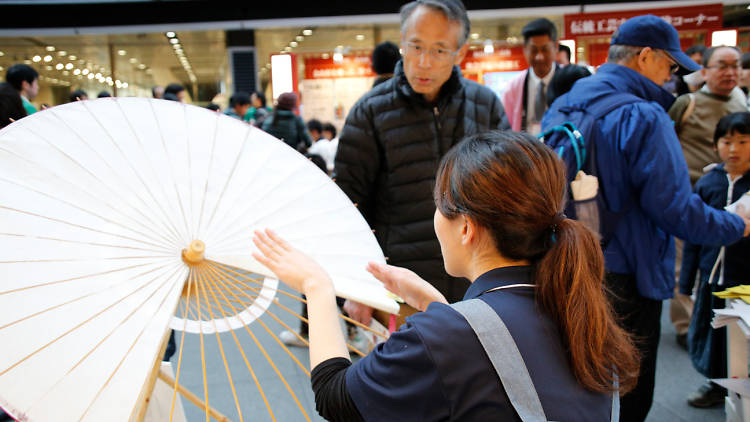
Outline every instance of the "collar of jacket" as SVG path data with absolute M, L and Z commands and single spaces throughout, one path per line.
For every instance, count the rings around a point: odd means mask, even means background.
M 675 101 L 675 97 L 663 88 L 634 70 L 622 65 L 611 63 L 605 63 L 598 68 L 597 75 L 600 74 L 612 82 L 618 91 L 626 90 L 635 95 L 646 100 L 657 102 L 667 111 Z
M 427 106 L 443 104 L 446 99 L 454 95 L 461 87 L 461 78 L 460 68 L 454 64 L 450 78 L 442 85 L 437 100 L 433 103 L 428 102 L 423 95 L 415 92 L 409 83 L 403 70 L 403 62 L 401 59 L 396 66 L 393 78 L 395 81 L 398 94 L 421 105 Z
M 723 163 L 719 163 L 712 167 L 710 171 L 717 172 L 723 175 L 724 175 L 728 174 L 725 168 L 725 163 L 721 162 Z M 740 178 L 750 178 L 750 170 L 749 170 L 744 173 L 743 174 Z

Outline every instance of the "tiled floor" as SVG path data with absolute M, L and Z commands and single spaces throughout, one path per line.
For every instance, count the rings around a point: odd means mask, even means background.
M 304 410 L 312 421 L 323 420 L 315 413 L 313 396 L 308 376 L 278 345 L 258 322 L 251 324 L 252 331 L 271 357 L 278 369 L 298 398 L 299 406 L 246 330 L 235 331 L 257 380 L 256 384 L 250 371 L 231 334 L 226 332 L 220 336 L 236 389 L 237 400 L 244 416 L 244 420 L 265 421 L 273 420 L 257 385 L 260 385 L 277 421 L 293 422 L 306 420 L 299 407 Z M 679 348 L 674 341 L 674 330 L 668 319 L 668 303 L 665 301 L 662 322 L 662 338 L 659 350 L 655 399 L 647 422 L 719 422 L 724 420 L 723 408 L 693 409 L 686 404 L 685 397 L 702 383 L 702 378 L 692 367 L 686 352 Z M 208 387 L 210 405 L 234 421 L 239 421 L 234 396 L 227 380 L 227 376 L 215 335 L 205 335 L 203 347 L 206 352 L 206 383 Z M 185 351 L 180 382 L 200 397 L 204 397 L 202 369 L 198 336 L 188 335 L 185 340 Z M 188 421 L 205 421 L 202 410 L 183 400 Z M 294 327 L 298 325 L 297 318 L 275 305 L 270 310 L 281 319 Z M 284 328 L 267 314 L 261 319 L 273 333 L 277 333 Z M 308 367 L 307 349 L 292 348 L 292 352 L 304 366 Z M 300 307 L 299 303 L 285 296 L 279 295 L 281 303 L 298 313 Z M 177 354 L 172 359 L 173 366 L 177 366 Z M 177 343 L 179 349 L 180 337 L 178 333 Z

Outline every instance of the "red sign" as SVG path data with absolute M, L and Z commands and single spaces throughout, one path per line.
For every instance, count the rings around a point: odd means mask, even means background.
M 565 38 L 576 38 L 582 36 L 611 36 L 623 22 L 632 17 L 648 14 L 652 14 L 660 17 L 675 27 L 678 31 L 687 30 L 699 30 L 718 29 L 722 27 L 723 19 L 723 7 L 721 3 L 696 6 L 655 9 L 646 9 L 615 12 L 588 13 L 564 15 L 565 32 Z
M 526 69 L 528 65 L 525 60 L 522 46 L 516 46 L 512 47 L 496 48 L 493 53 L 486 53 L 482 50 L 473 50 L 468 53 L 461 64 L 461 70 L 468 72 L 488 72 L 517 71 Z
M 362 55 L 358 56 L 344 56 L 342 63 L 335 63 L 332 58 L 327 59 L 319 58 L 304 58 L 305 68 L 305 79 L 312 79 L 338 78 L 361 77 L 372 77 L 377 75 L 372 71 L 371 59 L 371 55 Z

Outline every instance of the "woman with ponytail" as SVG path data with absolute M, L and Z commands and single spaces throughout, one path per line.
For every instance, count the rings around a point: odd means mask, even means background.
M 336 316 L 336 304 L 330 277 L 315 263 L 269 231 L 256 233 L 254 240 L 263 254 L 255 257 L 288 284 L 308 296 L 312 381 L 318 412 L 328 420 L 409 421 L 461 420 L 466 421 L 508 420 L 601 421 L 617 420 L 618 396 L 633 387 L 637 376 L 639 359 L 630 338 L 616 323 L 603 289 L 604 262 L 598 242 L 588 229 L 563 215 L 566 184 L 562 163 L 551 150 L 526 133 L 490 132 L 465 139 L 446 154 L 439 167 L 434 192 L 436 208 L 434 223 L 447 273 L 472 281 L 463 301 L 449 306 L 444 297 L 426 282 L 407 269 L 371 263 L 367 269 L 420 312 L 408 318 L 398 332 L 352 366 Z M 530 380 L 528 392 L 515 379 Z M 474 320 L 478 308 L 489 310 L 478 320 Z

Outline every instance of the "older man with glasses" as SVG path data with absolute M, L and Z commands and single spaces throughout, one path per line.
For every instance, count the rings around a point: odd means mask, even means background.
M 653 400 L 657 351 L 660 337 L 660 320 L 663 300 L 672 297 L 675 284 L 675 248 L 672 237 L 677 236 L 696 244 L 731 244 L 750 234 L 750 212 L 742 211 L 739 216 L 707 206 L 691 189 L 687 167 L 671 120 L 666 112 L 676 99 L 662 87 L 674 70 L 684 74 L 700 70 L 699 66 L 681 51 L 676 29 L 655 15 L 633 17 L 622 24 L 612 38 L 607 61 L 593 76 L 579 80 L 568 93 L 557 99 L 543 119 L 542 126 L 545 131 L 567 119 L 579 127 L 583 118 L 569 115 L 569 110 L 584 110 L 588 113 L 603 112 L 603 116 L 593 123 L 591 143 L 597 146 L 592 158 L 598 172 L 603 211 L 618 217 L 607 220 L 601 232 L 612 234 L 602 246 L 605 258 L 605 284 L 615 311 L 625 329 L 631 333 L 641 354 L 641 368 L 636 388 L 622 397 L 620 422 L 640 422 L 645 421 Z M 607 106 L 616 97 L 627 100 L 612 108 Z
M 444 271 L 440 247 L 432 227 L 435 208 L 431 193 L 437 168 L 442 155 L 465 136 L 495 129 L 510 129 L 503 107 L 497 96 L 487 88 L 463 78 L 458 67 L 468 50 L 467 40 L 471 26 L 464 6 L 459 0 L 416 0 L 401 7 L 401 47 L 403 58 L 396 66 L 394 77 L 376 86 L 358 101 L 349 113 L 342 131 L 335 160 L 334 176 L 337 183 L 359 209 L 370 225 L 389 263 L 411 269 L 424 279 L 428 280 L 451 302 L 461 300 L 468 285 L 467 281 L 454 280 Z M 367 325 L 370 321 L 373 309 L 348 301 L 343 308 L 353 317 Z

